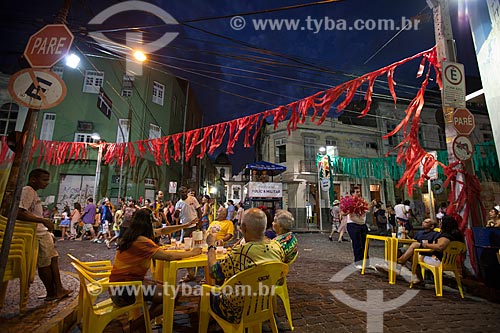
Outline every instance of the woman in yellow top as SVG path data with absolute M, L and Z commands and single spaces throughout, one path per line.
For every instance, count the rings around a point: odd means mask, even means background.
M 151 281 L 146 281 L 145 276 L 150 267 L 151 259 L 164 260 L 168 261 L 181 259 L 194 256 L 201 254 L 201 249 L 198 248 L 183 252 L 173 251 L 167 251 L 159 247 L 153 240 L 155 235 L 171 233 L 192 225 L 188 224 L 175 226 L 169 226 L 159 229 L 153 229 L 152 223 L 153 221 L 152 211 L 149 209 L 139 209 L 134 214 L 132 223 L 126 230 L 118 242 L 118 249 L 109 280 L 111 282 L 141 281 L 145 284 L 155 284 Z M 161 295 L 162 289 L 161 285 L 143 289 L 145 300 L 153 302 L 150 311 L 150 317 L 153 318 L 161 314 L 162 297 Z M 115 305 L 121 307 L 135 303 L 135 297 L 132 290 L 121 289 L 119 290 L 110 290 L 112 300 Z M 140 323 L 135 322 L 132 326 L 141 327 Z M 143 317 L 139 317 L 138 322 L 143 321 Z

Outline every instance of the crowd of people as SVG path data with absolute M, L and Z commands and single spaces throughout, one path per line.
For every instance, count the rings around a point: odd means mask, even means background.
M 197 199 L 193 190 L 182 186 L 178 192 L 179 200 L 175 203 L 164 199 L 163 191 L 157 191 L 154 201 L 137 202 L 131 198 L 119 200 L 117 207 L 113 206 L 108 198 L 103 198 L 97 206 L 90 197 L 83 209 L 79 203 L 75 203 L 72 210 L 66 208 L 60 223 L 61 233 L 60 240 L 88 240 L 94 243 L 104 243 L 109 249 L 115 244 L 117 249 L 109 282 L 142 281 L 146 284 L 156 283 L 146 278 L 151 260 L 177 260 L 202 254 L 201 249 L 196 246 L 185 251 L 168 251 L 161 247 L 162 243 L 167 243 L 192 237 L 195 230 L 205 230 L 208 262 L 208 274 L 219 284 L 238 273 L 261 263 L 274 261 L 292 263 L 298 255 L 298 241 L 292 230 L 295 217 L 287 210 L 272 211 L 265 207 L 244 209 L 241 204 L 228 200 L 227 205 L 220 203 L 214 217 L 213 201 L 207 194 Z M 405 229 L 416 241 L 398 255 L 398 264 L 403 265 L 412 258 L 415 248 L 425 248 L 433 250 L 422 261 L 432 264 L 439 265 L 443 253 L 452 241 L 464 242 L 464 237 L 458 227 L 457 221 L 446 213 L 445 207 L 438 207 L 439 220 L 427 218 L 422 221 L 422 229 L 414 234 L 411 220 L 414 216 L 409 201 L 397 200 L 394 207 L 376 200 L 361 206 L 364 210 L 346 210 L 341 201 L 335 200 L 332 209 L 332 231 L 328 237 L 332 242 L 335 230 L 340 234 L 337 241 L 342 242 L 345 231 L 351 240 L 355 267 L 361 269 L 367 235 L 369 231 L 366 218 L 368 212 L 373 211 L 374 223 L 382 234 L 394 231 L 398 226 Z M 71 294 L 62 285 L 58 265 L 58 255 L 51 232 L 55 226 L 42 206 L 37 191 L 46 187 L 50 180 L 50 173 L 42 169 L 35 169 L 29 174 L 28 183 L 23 189 L 20 202 L 18 218 L 37 223 L 37 236 L 40 242 L 38 261 L 38 272 L 47 292 L 46 300 L 59 300 Z M 240 315 L 236 299 L 224 299 L 224 294 L 212 298 L 212 309 L 220 316 L 231 322 L 237 323 Z M 152 304 L 150 311 L 152 318 L 160 314 L 162 299 L 158 293 L 147 297 Z M 135 302 L 134 294 L 111 295 L 116 306 L 125 306 Z M 218 261 L 215 252 L 219 246 L 226 246 L 231 242 L 233 248 L 224 259 Z M 494 207 L 489 212 L 489 224 L 493 227 L 500 227 L 498 208 Z M 358 205 L 363 201 L 360 187 L 354 186 L 349 197 Z M 184 283 L 195 280 L 194 270 L 188 269 L 187 274 L 180 282 Z
M 374 200 L 370 203 L 365 204 L 362 212 L 355 213 L 347 211 L 346 207 L 342 208 L 341 201 L 335 200 L 331 209 L 332 225 L 328 240 L 333 241 L 335 231 L 339 233 L 338 241 L 341 243 L 345 227 L 351 240 L 355 267 L 361 270 L 367 235 L 370 231 L 367 221 L 367 215 L 371 210 L 373 218 L 373 226 L 376 226 L 378 235 L 402 238 L 411 238 L 415 241 L 408 246 L 403 245 L 398 249 L 397 264 L 397 273 L 400 273 L 402 268 L 407 262 L 412 260 L 415 249 L 431 249 L 431 252 L 423 252 L 419 260 L 431 265 L 439 266 L 444 252 L 452 241 L 465 242 L 464 234 L 459 228 L 458 223 L 455 218 L 447 214 L 447 203 L 441 203 L 436 210 L 435 218 L 427 218 L 423 219 L 420 230 L 415 233 L 414 226 L 418 220 L 412 209 L 409 200 L 397 199 L 395 207 L 390 204 L 385 205 L 379 200 Z M 486 227 L 500 227 L 500 206 L 494 206 L 488 212 Z M 354 198 L 363 200 L 359 186 L 354 186 L 349 196 L 343 198 Z M 424 279 L 419 269 L 416 276 L 411 277 L 413 284 L 421 283 Z M 378 270 L 387 271 L 387 265 L 381 265 L 371 266 L 368 260 L 368 267 Z M 357 200 L 351 200 L 359 205 Z
M 90 197 L 83 209 L 79 203 L 75 203 L 72 210 L 65 209 L 59 226 L 61 230 L 60 240 L 86 240 L 96 243 L 104 243 L 109 249 L 116 240 L 116 254 L 109 282 L 142 281 L 147 284 L 154 283 L 146 278 L 151 259 L 162 260 L 176 260 L 201 254 L 201 249 L 196 247 L 184 252 L 175 252 L 164 250 L 161 243 L 190 237 L 194 230 L 207 230 L 206 239 L 210 271 L 206 273 L 220 282 L 238 272 L 263 262 L 276 260 L 287 263 L 293 262 L 297 254 L 297 239 L 291 230 L 295 220 L 289 211 L 278 210 L 274 215 L 264 207 L 244 210 L 240 203 L 235 205 L 230 199 L 226 205 L 219 203 L 217 213 L 213 216 L 212 199 L 207 195 L 202 196 L 200 204 L 193 191 L 181 186 L 178 194 L 180 199 L 175 203 L 164 199 L 163 191 L 158 191 L 154 201 L 145 200 L 142 205 L 131 198 L 119 200 L 117 207 L 113 206 L 108 198 L 103 198 L 97 206 Z M 23 188 L 18 218 L 39 224 L 37 234 L 40 241 L 38 264 L 39 275 L 47 290 L 46 300 L 60 300 L 71 293 L 62 286 L 58 264 L 58 254 L 56 250 L 53 236 L 54 222 L 42 207 L 37 191 L 46 187 L 50 180 L 50 173 L 42 169 L 34 169 L 29 175 L 28 185 Z M 227 259 L 216 263 L 211 251 L 213 247 L 227 245 L 231 241 L 238 242 L 238 235 L 242 235 L 240 247 L 234 245 L 234 251 L 228 253 Z M 134 294 L 122 294 L 111 297 L 116 306 L 125 306 L 134 302 Z M 153 303 L 150 311 L 152 318 L 158 314 L 162 304 L 160 295 L 149 295 L 147 299 Z M 189 278 L 179 282 L 189 282 Z M 53 212 L 53 217 L 60 214 Z M 231 268 L 231 272 L 227 271 L 227 267 Z

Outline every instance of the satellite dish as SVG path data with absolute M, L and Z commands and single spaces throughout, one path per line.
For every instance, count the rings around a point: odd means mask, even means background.
M 431 188 L 434 194 L 440 194 L 444 191 L 443 182 L 441 179 L 437 179 L 437 180 L 432 181 L 431 186 Z

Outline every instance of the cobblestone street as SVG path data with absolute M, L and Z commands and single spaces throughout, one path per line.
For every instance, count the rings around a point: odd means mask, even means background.
M 398 279 L 395 285 L 388 285 L 387 275 L 370 269 L 363 276 L 351 265 L 352 257 L 351 243 L 347 242 L 340 243 L 328 241 L 327 234 L 298 234 L 299 244 L 299 257 L 291 267 L 287 278 L 295 332 L 367 332 L 367 327 L 374 332 L 383 325 L 383 332 L 417 332 L 428 331 L 451 332 L 497 332 L 500 315 L 500 305 L 472 296 L 465 291 L 465 299 L 461 300 L 458 290 L 444 286 L 443 297 L 436 297 L 432 283 L 412 289 L 408 289 L 408 283 L 402 279 Z M 65 253 L 71 253 L 86 261 L 113 259 L 114 250 L 107 250 L 104 244 L 94 244 L 87 241 L 66 241 L 57 243 L 60 254 L 60 266 L 62 271 L 73 272 Z M 39 300 L 36 309 L 28 309 L 28 313 L 17 320 L 16 329 L 7 331 L 35 330 L 45 318 L 51 319 L 45 312 L 55 313 L 53 306 L 69 306 L 76 301 L 77 290 L 73 282 L 66 279 L 75 290 L 72 297 L 61 304 L 43 308 Z M 174 332 L 197 332 L 197 315 L 175 314 Z M 383 258 L 383 243 L 372 242 L 370 246 L 370 254 L 373 261 Z M 280 305 L 278 325 L 283 328 L 288 327 L 283 309 Z M 111 332 L 127 331 L 124 324 L 115 323 L 106 331 Z M 345 303 L 357 301 L 364 311 L 352 309 Z M 35 283 L 31 289 L 31 294 L 35 295 L 44 289 Z M 190 299 L 187 304 L 196 307 L 196 300 Z M 367 292 L 371 293 L 367 303 Z M 369 322 L 365 311 L 369 312 Z M 16 285 L 11 283 L 9 290 Z M 330 280 L 334 277 L 336 282 Z

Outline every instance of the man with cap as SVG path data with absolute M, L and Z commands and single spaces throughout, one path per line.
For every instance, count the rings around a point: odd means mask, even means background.
M 333 207 L 331 208 L 330 213 L 332 217 L 332 228 L 329 236 L 329 240 L 333 242 L 333 234 L 338 231 L 338 230 L 340 226 L 340 206 L 339 208 L 340 201 L 336 199 L 333 203 Z

